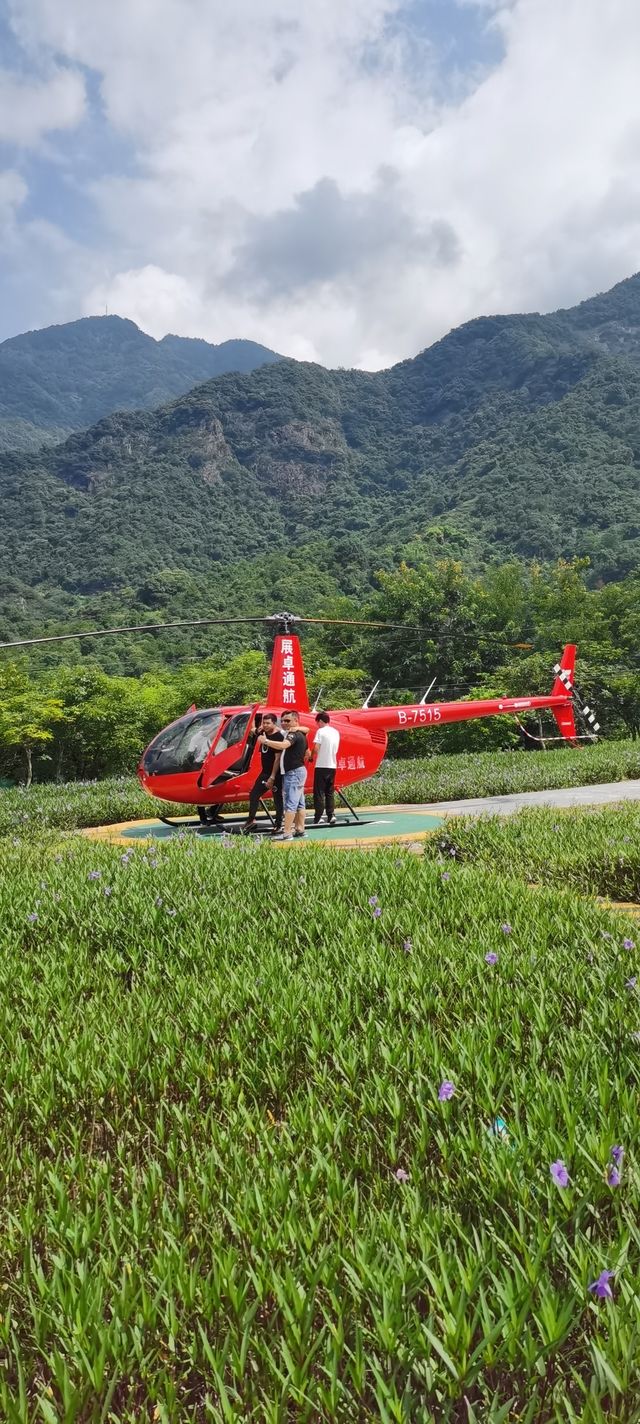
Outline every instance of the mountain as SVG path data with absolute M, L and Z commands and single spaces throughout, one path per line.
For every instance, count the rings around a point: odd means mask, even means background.
M 335 371 L 285 360 L 264 365 L 250 374 L 221 375 L 156 410 L 113 414 L 62 444 L 30 455 L 6 454 L 0 458 L 0 618 L 12 634 L 80 615 L 85 622 L 144 621 L 152 608 L 193 617 L 215 609 L 238 612 L 290 602 L 309 609 L 340 593 L 359 594 L 371 587 L 376 569 L 393 564 L 411 544 L 457 554 L 472 568 L 507 559 L 544 560 L 589 556 L 594 580 L 622 577 L 640 565 L 640 276 L 565 313 L 482 318 L 468 323 L 416 357 L 384 372 Z
M 275 353 L 251 341 L 228 341 L 216 346 L 200 340 L 168 335 L 158 342 L 141 331 L 133 322 L 114 316 L 88 318 L 20 335 L 0 343 L 0 449 L 32 449 L 64 439 L 72 431 L 86 428 L 114 410 L 147 409 L 163 403 L 193 387 L 197 383 L 229 371 L 246 372 L 280 359 Z

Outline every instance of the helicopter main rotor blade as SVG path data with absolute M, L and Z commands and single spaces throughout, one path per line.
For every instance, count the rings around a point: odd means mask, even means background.
M 170 629 L 205 626 L 256 623 L 265 622 L 264 617 L 211 618 L 194 620 L 180 620 L 166 623 L 122 626 L 104 629 L 96 629 L 70 633 L 0 643 L 0 649 L 31 646 L 75 639 L 90 638 L 137 632 L 155 632 Z
M 192 620 L 178 620 L 164 623 L 135 625 L 124 625 L 111 628 L 69 632 L 56 635 L 0 642 L 0 650 L 52 644 L 62 641 L 135 633 L 148 633 L 185 628 L 255 624 L 273 625 L 278 619 L 272 615 L 250 615 L 248 616 L 207 618 Z M 441 634 L 433 636 L 424 626 L 366 620 L 334 619 L 289 615 L 288 621 L 296 624 L 369 628 L 419 634 L 433 641 L 484 642 L 498 643 L 502 646 L 530 650 L 534 645 L 530 643 L 509 643 L 494 635 Z

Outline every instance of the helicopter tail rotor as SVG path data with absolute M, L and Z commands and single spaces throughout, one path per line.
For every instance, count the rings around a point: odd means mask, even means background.
M 574 679 L 577 645 L 565 645 L 560 663 L 554 666 L 555 679 L 552 690 L 552 696 L 574 695 Z M 553 708 L 552 711 L 562 737 L 571 743 L 575 743 L 578 735 L 575 723 L 573 700 L 560 709 Z
M 601 727 L 592 708 L 583 702 L 574 682 L 575 671 L 576 649 L 575 645 L 567 645 L 564 650 L 560 664 L 555 664 L 554 671 L 556 676 L 551 695 L 571 694 L 572 703 L 559 710 L 553 709 L 555 718 L 562 736 L 567 740 L 574 741 L 579 739 L 575 724 L 576 713 L 584 728 L 586 739 L 596 739 Z

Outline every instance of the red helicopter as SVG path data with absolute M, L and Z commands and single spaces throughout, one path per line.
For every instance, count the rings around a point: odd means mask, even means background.
M 259 772 L 260 750 L 255 737 L 265 711 L 280 715 L 290 709 L 298 712 L 302 729 L 311 734 L 310 743 L 316 730 L 315 709 L 310 708 L 299 638 L 292 629 L 296 623 L 323 621 L 282 614 L 268 620 L 280 624 L 281 630 L 275 637 L 267 698 L 251 707 L 229 707 L 201 710 L 194 707 L 164 730 L 146 748 L 137 771 L 142 785 L 152 796 L 180 803 L 196 804 L 201 825 L 219 825 L 222 808 L 246 801 Z M 335 785 L 336 793 L 353 817 L 359 818 L 345 795 L 346 787 L 375 775 L 386 753 L 389 732 L 436 726 L 472 718 L 551 709 L 562 739 L 574 745 L 580 740 L 575 724 L 574 709 L 582 713 L 590 727 L 589 738 L 600 730 L 592 710 L 578 703 L 573 685 L 576 645 L 567 645 L 556 668 L 552 690 L 547 696 L 428 703 L 425 696 L 416 704 L 369 707 L 370 694 L 361 708 L 330 710 L 331 725 L 341 732 Z M 313 768 L 308 769 L 307 792 L 311 791 Z
M 310 708 L 299 638 L 293 629 L 296 624 L 324 624 L 342 620 L 307 618 L 284 612 L 267 618 L 212 618 L 94 630 L 0 644 L 0 649 L 128 633 L 222 624 L 266 623 L 279 628 L 275 637 L 267 698 L 253 705 L 198 709 L 194 706 L 159 733 L 144 751 L 137 772 L 143 788 L 155 798 L 197 807 L 199 827 L 222 827 L 222 809 L 246 802 L 259 771 L 260 751 L 256 735 L 266 710 L 280 715 L 286 710 L 297 710 L 303 731 L 316 733 L 315 710 Z M 486 716 L 528 713 L 546 708 L 553 713 L 562 739 L 575 746 L 583 737 L 576 731 L 575 712 L 585 721 L 589 741 L 600 730 L 592 709 L 582 703 L 573 683 L 577 646 L 568 643 L 554 669 L 555 678 L 550 694 L 543 696 L 429 703 L 426 694 L 418 703 L 369 707 L 372 691 L 360 708 L 330 710 L 331 724 L 341 733 L 335 787 L 336 793 L 353 818 L 360 819 L 345 794 L 346 787 L 375 775 L 386 753 L 389 732 L 436 726 Z M 361 623 L 344 619 L 352 625 L 422 632 L 404 624 Z M 267 805 L 263 802 L 267 828 L 272 820 Z M 169 825 L 186 825 L 163 816 Z M 307 790 L 314 775 L 309 768 Z

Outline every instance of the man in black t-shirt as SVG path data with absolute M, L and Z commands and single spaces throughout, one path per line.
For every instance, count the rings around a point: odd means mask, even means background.
M 280 761 L 283 775 L 284 807 L 283 831 L 273 838 L 289 841 L 295 837 L 302 838 L 305 834 L 305 787 L 307 772 L 308 749 L 306 732 L 300 725 L 298 712 L 292 709 L 282 713 L 282 726 L 284 734 L 284 745 Z M 275 747 L 274 741 L 261 734 L 258 739 L 260 744 Z
M 256 818 L 260 800 L 272 790 L 276 819 L 276 832 L 281 830 L 283 819 L 283 786 L 282 777 L 278 763 L 280 759 L 276 748 L 284 743 L 284 735 L 278 728 L 275 713 L 264 712 L 260 731 L 269 739 L 270 746 L 266 741 L 260 740 L 260 754 L 261 762 L 259 774 L 250 792 L 248 818 L 243 827 L 244 832 L 251 832 L 258 829 Z

